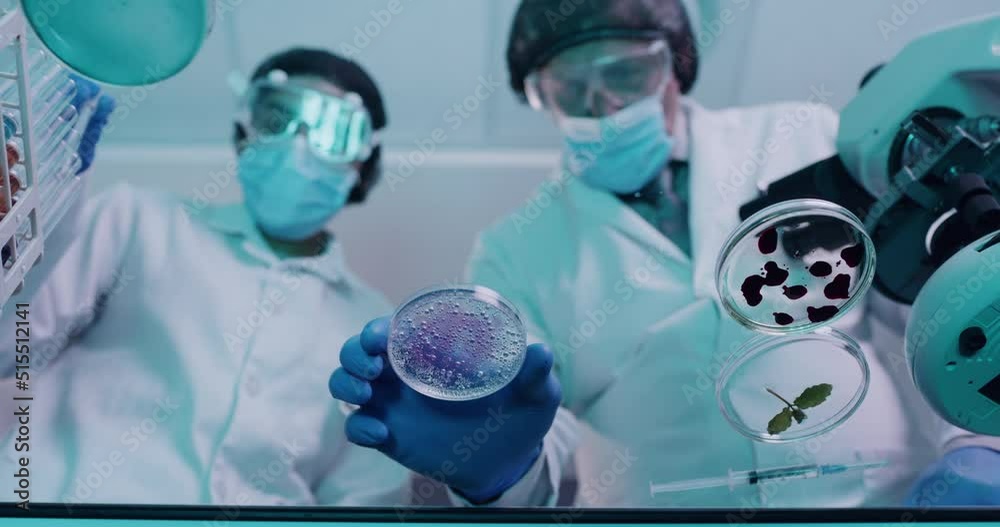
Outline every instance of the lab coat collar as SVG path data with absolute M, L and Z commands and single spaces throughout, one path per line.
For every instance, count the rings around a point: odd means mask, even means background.
M 609 192 L 592 188 L 577 177 L 570 176 L 560 169 L 558 177 L 565 178 L 568 197 L 579 210 L 594 217 L 652 251 L 683 263 L 690 263 L 689 257 L 669 239 L 643 218 L 636 211 Z
M 671 135 L 673 139 L 673 145 L 671 155 L 671 160 L 682 161 L 688 161 L 690 156 L 689 152 L 690 148 L 690 136 L 688 112 L 690 108 L 682 104 L 674 118 L 673 131 Z
M 739 185 L 721 186 L 729 177 L 734 156 L 742 155 L 746 147 L 743 129 L 731 127 L 722 114 L 707 109 L 686 97 L 683 101 L 689 121 L 689 148 L 691 172 L 690 185 L 690 202 L 692 238 L 692 255 L 696 262 L 694 280 L 694 287 L 697 295 L 719 299 L 715 283 L 715 273 L 720 251 L 731 233 L 740 223 L 738 210 L 741 205 L 756 195 L 756 186 L 749 183 Z
M 568 193 L 578 207 L 608 223 L 625 235 L 659 253 L 678 261 L 690 264 L 692 259 L 651 224 L 640 216 L 636 211 L 611 194 L 588 186 L 576 178 L 570 177 L 560 170 L 558 176 L 567 179 Z M 691 131 L 686 98 L 682 100 L 682 105 L 675 118 L 673 135 L 674 143 L 671 160 L 689 161 Z
M 720 113 L 707 110 L 689 98 L 682 98 L 686 138 L 685 147 L 690 167 L 690 194 L 689 207 L 692 249 L 690 257 L 631 208 L 609 193 L 592 188 L 576 178 L 568 177 L 566 182 L 567 194 L 576 207 L 652 250 L 693 266 L 694 292 L 700 297 L 719 298 L 715 286 L 715 269 L 719 253 L 730 233 L 740 222 L 738 212 L 740 205 L 757 195 L 757 187 L 752 184 L 737 185 L 724 193 L 718 183 L 729 177 L 734 152 L 742 152 L 746 146 L 740 140 L 741 130 L 734 130 Z
M 271 267 L 280 269 L 297 270 L 315 275 L 333 285 L 340 283 L 345 279 L 347 269 L 341 244 L 330 234 L 325 245 L 317 255 L 306 257 L 280 258 L 272 252 L 243 203 L 210 205 L 193 217 L 218 232 L 243 239 L 243 248 L 247 254 Z

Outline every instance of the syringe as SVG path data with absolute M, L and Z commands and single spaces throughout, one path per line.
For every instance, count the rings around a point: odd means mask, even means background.
M 728 476 L 694 479 L 668 483 L 650 483 L 651 497 L 661 493 L 677 492 L 720 487 L 729 487 L 732 492 L 736 486 L 751 485 L 756 485 L 766 481 L 801 479 L 810 479 L 852 471 L 874 469 L 886 466 L 888 461 L 847 464 L 813 464 L 785 466 L 759 470 L 749 470 L 735 471 L 730 468 Z

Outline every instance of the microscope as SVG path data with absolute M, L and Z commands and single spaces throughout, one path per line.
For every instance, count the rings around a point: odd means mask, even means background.
M 743 219 L 770 205 L 791 199 L 816 198 L 839 204 L 860 218 L 879 255 L 873 285 L 880 294 L 911 308 L 905 333 L 906 359 L 916 386 L 933 409 L 948 422 L 976 433 L 1000 436 L 1000 187 L 1000 14 L 974 19 L 925 35 L 906 46 L 896 57 L 867 77 L 860 92 L 842 111 L 836 143 L 837 154 L 770 184 L 759 197 L 739 210 Z M 843 243 L 844 232 L 808 233 L 809 243 L 821 245 Z

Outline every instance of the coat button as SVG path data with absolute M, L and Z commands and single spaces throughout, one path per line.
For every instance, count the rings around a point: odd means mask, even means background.
M 247 378 L 245 386 L 247 392 L 251 397 L 255 397 L 259 395 L 260 389 L 259 381 L 256 377 L 251 375 Z

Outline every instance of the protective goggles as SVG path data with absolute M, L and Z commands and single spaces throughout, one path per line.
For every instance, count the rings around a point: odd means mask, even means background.
M 270 80 L 260 80 L 250 85 L 246 92 L 245 108 L 249 115 L 246 120 L 249 125 L 248 135 L 251 140 L 289 139 L 304 130 L 309 148 L 322 160 L 337 163 L 349 163 L 367 160 L 378 141 L 370 117 L 358 95 L 353 93 L 338 96 L 290 83 Z
M 552 63 L 530 74 L 525 81 L 526 95 L 531 106 L 538 111 L 551 111 L 558 116 L 577 117 L 598 117 L 609 114 L 662 91 L 670 79 L 671 57 L 666 41 L 658 40 L 645 47 L 597 58 L 587 63 L 568 65 Z

